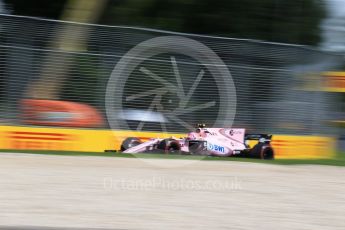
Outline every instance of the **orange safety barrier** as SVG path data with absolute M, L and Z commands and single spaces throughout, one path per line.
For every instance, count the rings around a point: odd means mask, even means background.
M 50 100 L 28 99 L 24 99 L 21 104 L 22 118 L 23 123 L 33 125 L 65 126 L 66 127 L 101 127 L 103 124 L 103 119 L 100 113 L 94 108 L 88 105 L 80 103 L 65 101 Z

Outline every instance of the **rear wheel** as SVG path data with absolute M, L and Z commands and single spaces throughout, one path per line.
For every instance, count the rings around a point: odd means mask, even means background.
M 127 138 L 122 142 L 121 147 L 121 151 L 124 151 L 128 149 L 136 146 L 142 143 L 140 139 L 135 137 L 130 137 L 128 138 Z
M 263 159 L 267 160 L 271 160 L 274 159 L 274 151 L 272 147 L 268 144 L 262 143 L 260 143 L 256 145 L 250 150 L 249 156 L 255 158 Z
M 266 146 L 266 147 L 262 149 L 261 154 L 261 159 L 271 160 L 274 159 L 274 153 L 273 149 L 269 146 Z

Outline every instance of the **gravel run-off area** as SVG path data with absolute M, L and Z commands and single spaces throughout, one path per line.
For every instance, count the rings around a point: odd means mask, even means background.
M 226 161 L 204 161 L 161 159 L 148 159 L 109 157 L 75 156 L 62 156 L 14 153 L 0 153 L 0 226 L 24 226 L 123 229 L 264 229 L 268 230 L 287 229 L 323 229 L 345 229 L 345 167 L 301 165 L 290 166 Z

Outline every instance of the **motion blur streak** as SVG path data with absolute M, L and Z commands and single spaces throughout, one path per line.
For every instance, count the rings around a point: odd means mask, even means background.
M 39 79 L 28 87 L 27 97 L 31 98 L 46 99 L 57 99 L 59 96 L 60 88 L 69 70 L 70 64 L 72 64 L 74 60 L 67 57 L 58 57 L 53 53 L 48 53 L 45 58 L 45 63 L 42 67 L 41 75 Z M 72 51 L 77 51 L 81 52 L 87 50 L 88 28 L 86 27 L 82 27 L 76 28 L 67 24 L 66 24 L 61 27 L 56 28 L 55 35 L 50 42 L 49 47 L 64 52 Z M 107 2 L 107 0 L 90 0 L 86 1 L 82 0 L 69 0 L 62 15 L 61 20 L 88 23 L 92 23 L 96 22 Z M 74 34 L 69 37 L 69 43 L 65 43 L 66 35 Z

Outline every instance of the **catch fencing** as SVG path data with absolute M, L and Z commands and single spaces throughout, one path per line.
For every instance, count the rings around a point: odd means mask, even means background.
M 153 131 L 184 132 L 197 123 L 205 123 L 210 126 L 223 126 L 244 127 L 252 131 L 285 134 L 330 134 L 330 129 L 327 123 L 331 116 L 335 101 L 331 94 L 318 89 L 318 85 L 322 84 L 321 72 L 339 69 L 342 61 L 341 57 L 304 46 L 250 40 L 177 33 L 173 32 L 131 27 L 94 25 L 9 15 L 0 15 L 0 119 L 3 124 L 28 125 L 26 115 L 23 111 L 23 100 L 27 99 L 75 102 L 85 104 L 97 111 L 104 121 L 98 128 L 108 128 Z M 145 52 L 135 57 L 125 56 L 129 50 L 141 43 L 162 36 L 175 36 L 197 41 L 214 51 L 222 60 L 232 76 L 230 77 L 210 71 L 209 67 L 217 69 L 225 66 L 215 64 L 214 60 L 209 58 L 197 60 L 198 50 L 193 54 L 180 53 L 164 49 L 147 58 Z M 124 56 L 140 60 L 124 76 L 118 76 L 115 67 Z M 68 116 L 63 109 L 40 119 L 64 120 Z M 115 87 L 107 94 L 107 87 L 110 76 L 117 79 Z M 233 82 L 236 89 L 224 87 L 222 83 Z M 178 48 L 184 44 L 171 44 Z M 108 125 L 108 120 L 116 125 Z M 109 119 L 109 113 L 114 117 Z

